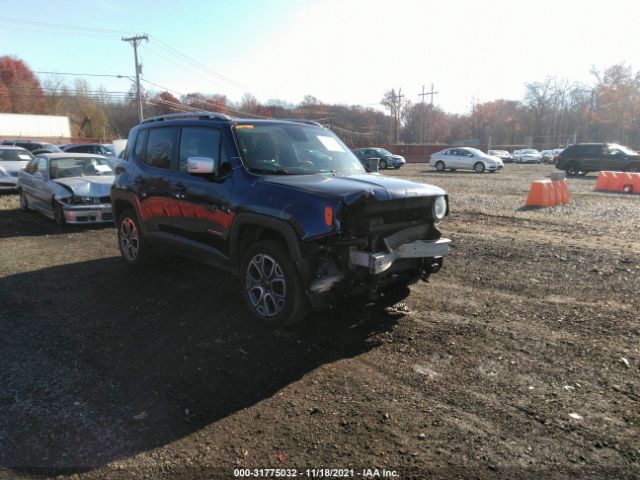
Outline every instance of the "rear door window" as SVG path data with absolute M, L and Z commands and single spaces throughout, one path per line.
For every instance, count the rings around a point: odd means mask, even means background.
M 157 168 L 166 169 L 170 169 L 175 157 L 175 153 L 178 134 L 178 128 L 172 127 L 149 128 L 148 139 L 144 158 L 144 162 L 148 165 Z

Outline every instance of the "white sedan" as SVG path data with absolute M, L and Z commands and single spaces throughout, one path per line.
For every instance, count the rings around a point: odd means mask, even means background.
M 18 172 L 24 168 L 34 156 L 26 149 L 19 147 L 2 145 L 0 148 L 0 192 L 9 191 L 17 191 L 18 187 Z
M 517 152 L 519 153 L 514 153 L 514 163 L 542 163 L 542 156 L 538 150 L 534 149 L 524 149 Z
M 502 160 L 498 157 L 487 154 L 475 148 L 463 147 L 444 149 L 436 153 L 432 154 L 429 163 L 439 171 L 443 171 L 447 169 L 454 171 L 458 169 L 467 169 L 475 171 L 477 173 L 482 173 L 486 171 L 493 172 L 499 171 L 504 165 Z

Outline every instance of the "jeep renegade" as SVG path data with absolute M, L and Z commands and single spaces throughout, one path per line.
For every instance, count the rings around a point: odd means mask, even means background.
M 111 195 L 120 251 L 125 262 L 135 267 L 149 261 L 154 251 L 168 251 L 188 256 L 239 275 L 246 306 L 253 316 L 269 327 L 281 327 L 302 319 L 310 310 L 320 310 L 346 297 L 361 295 L 371 300 L 397 287 L 403 288 L 438 271 L 451 241 L 442 237 L 435 224 L 448 214 L 447 192 L 437 187 L 388 177 L 366 171 L 358 159 L 333 132 L 312 121 L 258 120 L 232 119 L 219 113 L 197 112 L 148 118 L 131 130 L 125 157 L 118 165 Z

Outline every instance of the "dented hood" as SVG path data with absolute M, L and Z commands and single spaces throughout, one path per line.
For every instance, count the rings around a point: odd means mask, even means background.
M 111 186 L 115 176 L 88 176 L 86 177 L 79 177 L 61 178 L 53 180 L 52 181 L 72 191 L 74 195 L 79 196 L 101 197 L 110 195 Z
M 379 201 L 384 201 L 421 196 L 434 196 L 447 194 L 444 190 L 439 187 L 376 174 L 337 175 L 331 174 L 315 174 L 311 175 L 297 175 L 265 176 L 263 182 L 276 184 L 310 192 L 341 201 L 348 206 L 363 198 L 373 198 Z

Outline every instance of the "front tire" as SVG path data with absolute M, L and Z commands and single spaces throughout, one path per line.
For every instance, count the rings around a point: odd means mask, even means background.
M 58 202 L 54 201 L 53 206 L 54 215 L 54 219 L 56 223 L 59 227 L 64 227 L 66 224 L 66 219 L 64 213 L 64 211 L 62 205 Z
M 124 261 L 129 265 L 136 267 L 146 264 L 151 259 L 151 250 L 140 228 L 137 216 L 133 210 L 127 210 L 121 214 L 118 220 L 118 242 L 121 255 Z
M 625 168 L 625 172 L 633 173 L 637 173 L 640 172 L 640 165 L 636 164 L 633 164 Z
M 280 242 L 272 240 L 265 240 L 257 243 L 250 247 L 244 255 L 241 264 L 241 271 L 242 289 L 246 305 L 250 313 L 263 325 L 270 328 L 280 328 L 301 321 L 307 314 L 309 309 L 299 274 L 295 265 L 287 251 Z
M 485 171 L 485 167 L 484 163 L 479 161 L 475 163 L 473 168 L 476 173 L 482 173 Z
M 444 162 L 442 161 L 438 161 L 435 165 L 436 171 L 442 172 L 444 171 L 446 167 Z

